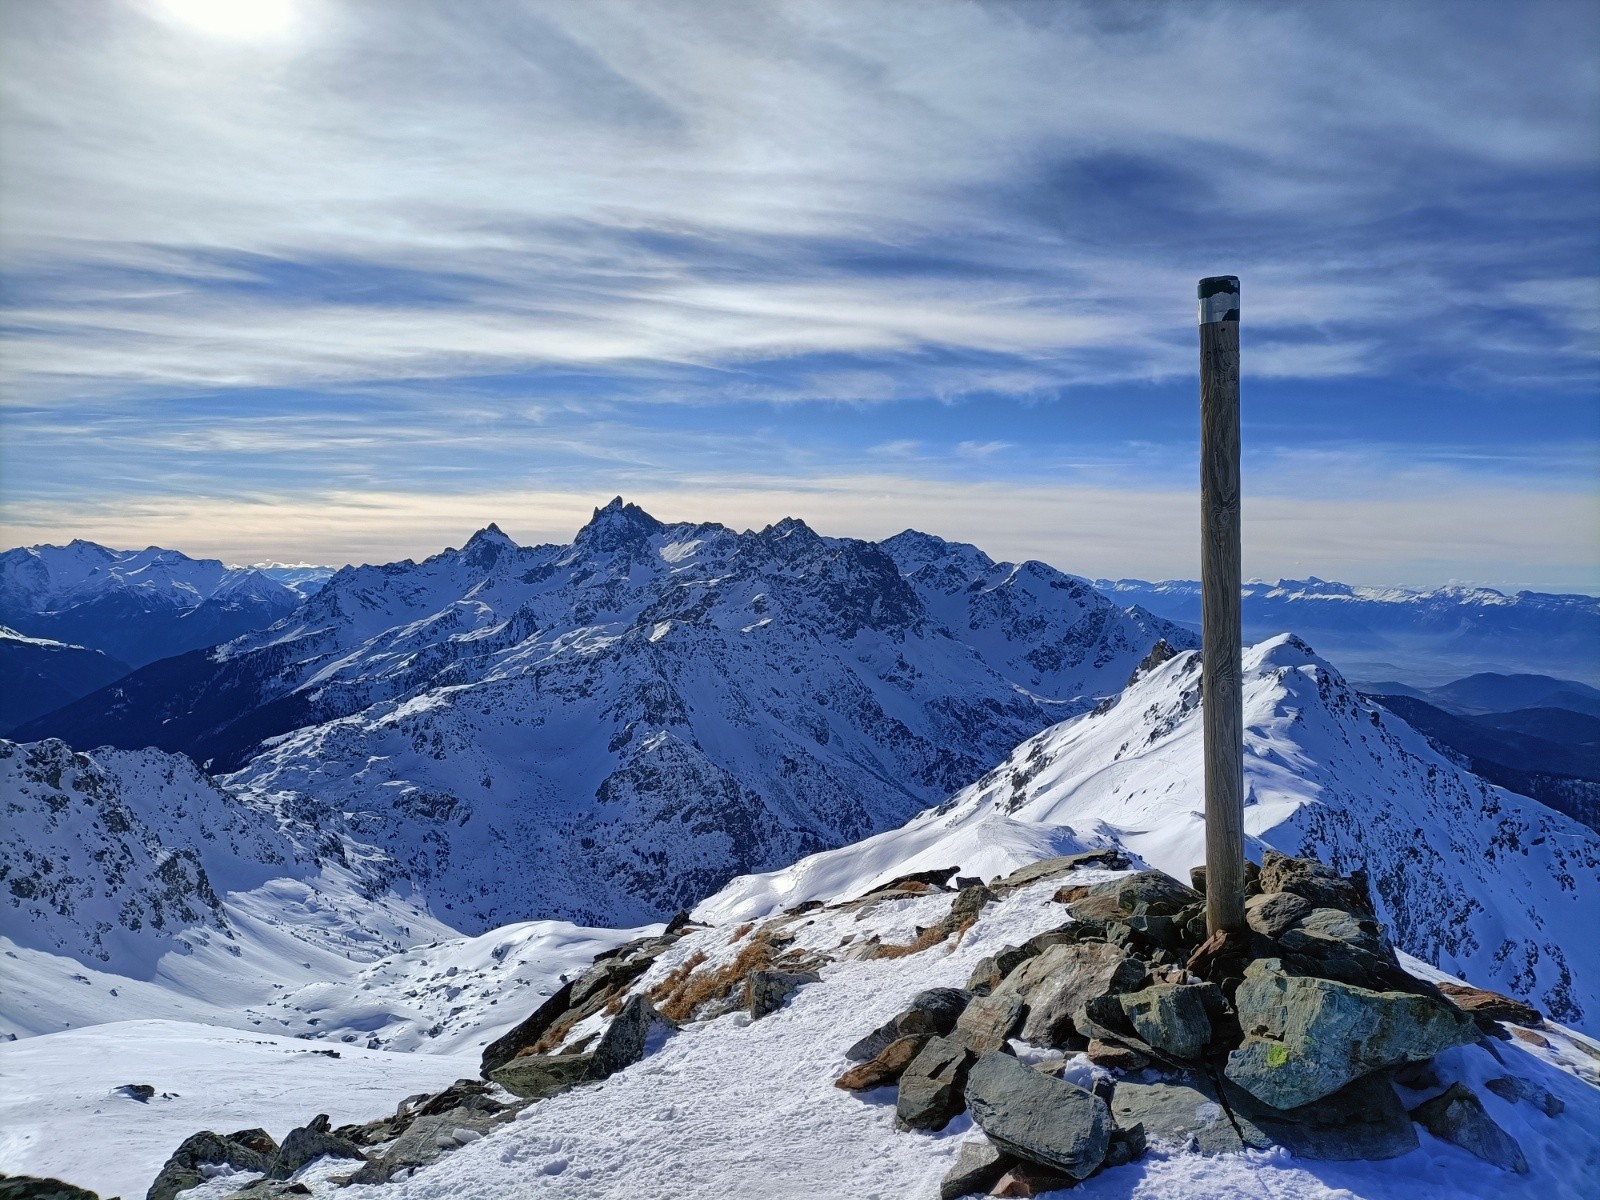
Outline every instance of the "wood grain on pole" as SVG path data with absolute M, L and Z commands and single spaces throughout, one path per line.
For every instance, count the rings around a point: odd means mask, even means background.
M 1239 349 L 1239 280 L 1227 275 L 1199 281 L 1201 382 L 1202 638 L 1207 905 L 1209 932 L 1244 930 L 1243 760 L 1241 583 Z

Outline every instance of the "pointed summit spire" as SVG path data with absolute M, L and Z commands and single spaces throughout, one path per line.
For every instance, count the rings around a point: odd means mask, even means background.
M 517 549 L 517 544 L 502 531 L 496 523 L 492 522 L 472 535 L 460 552 L 465 560 L 477 568 L 486 568 L 493 565 L 505 551 Z
M 604 506 L 595 509 L 591 519 L 577 534 L 574 544 L 592 552 L 608 552 L 645 540 L 663 528 L 661 523 L 641 508 L 617 496 Z

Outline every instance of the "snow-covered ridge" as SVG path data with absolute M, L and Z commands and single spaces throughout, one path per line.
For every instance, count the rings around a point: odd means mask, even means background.
M 1367 868 L 1382 915 L 1402 949 L 1447 971 L 1524 997 L 1582 1029 L 1600 1028 L 1600 948 L 1589 930 L 1600 895 L 1600 837 L 1574 821 L 1460 770 L 1399 719 L 1363 701 L 1331 665 L 1287 634 L 1249 648 L 1245 655 L 1246 827 L 1253 855 L 1264 846 L 1321 859 L 1342 871 Z M 959 865 L 964 873 L 989 874 L 1049 854 L 1115 843 L 1180 879 L 1204 860 L 1199 655 L 1184 653 L 1144 673 L 1114 704 L 1036 735 L 981 780 L 897 830 L 809 858 L 781 871 L 739 879 L 695 909 L 710 920 L 748 919 L 802 902 L 857 893 L 906 871 Z

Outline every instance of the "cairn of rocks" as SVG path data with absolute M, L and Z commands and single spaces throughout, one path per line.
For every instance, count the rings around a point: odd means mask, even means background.
M 983 1191 L 995 1196 L 1028 1196 L 1067 1186 L 1140 1157 L 1152 1137 L 1206 1154 L 1279 1146 L 1311 1159 L 1385 1159 L 1417 1147 L 1415 1123 L 1510 1172 L 1528 1171 L 1522 1152 L 1460 1082 L 1407 1112 L 1393 1080 L 1425 1086 L 1431 1059 L 1444 1050 L 1488 1036 L 1507 1037 L 1500 1021 L 1537 1024 L 1540 1014 L 1517 1001 L 1455 984 L 1446 992 L 1405 972 L 1376 918 L 1363 872 L 1344 877 L 1322 863 L 1270 852 L 1248 875 L 1247 936 L 1206 936 L 1203 868 L 1187 884 L 1150 870 L 1091 885 L 1063 884 L 1054 896 L 1071 918 L 1062 925 L 979 961 L 964 989 L 935 988 L 845 1051 L 854 1064 L 836 1083 L 843 1089 L 897 1086 L 896 1123 L 903 1131 L 939 1130 L 964 1111 L 985 1136 L 965 1143 L 941 1187 L 943 1200 Z M 1107 861 L 1103 853 L 1046 860 L 987 885 L 994 896 Z M 1081 1053 L 1105 1071 L 1091 1090 L 1060 1077 L 1067 1056 Z M 1509 1076 L 1494 1081 L 1500 1094 L 1561 1105 L 1536 1085 Z M 1057 1054 L 1031 1063 L 1018 1056 L 1016 1044 Z

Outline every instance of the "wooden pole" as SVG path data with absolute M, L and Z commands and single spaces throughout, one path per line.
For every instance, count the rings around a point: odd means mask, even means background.
M 1201 383 L 1202 635 L 1206 844 L 1206 895 L 1208 932 L 1244 930 L 1243 764 L 1240 485 L 1239 329 L 1239 280 L 1232 276 L 1203 278 L 1198 285 Z

